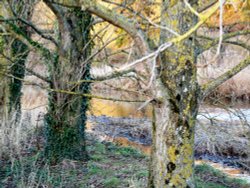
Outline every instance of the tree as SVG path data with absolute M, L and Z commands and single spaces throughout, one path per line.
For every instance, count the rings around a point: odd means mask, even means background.
M 0 14 L 1 18 L 6 18 L 8 19 L 13 16 L 20 16 L 13 21 L 7 20 L 12 23 L 6 28 L 3 26 L 1 29 L 1 45 L 0 49 L 1 63 L 1 94 L 4 94 L 1 98 L 1 104 L 4 105 L 0 107 L 2 112 L 1 116 L 2 120 L 13 120 L 18 121 L 20 117 L 21 109 L 21 95 L 22 81 L 14 77 L 16 77 L 21 79 L 24 78 L 25 70 L 25 62 L 29 52 L 27 45 L 17 38 L 11 37 L 4 33 L 9 31 L 10 27 L 14 27 L 15 25 L 20 28 L 25 35 L 30 36 L 31 33 L 28 30 L 27 24 L 23 23 L 20 18 L 27 20 L 31 18 L 35 1 L 19 1 L 13 0 L 8 2 L 4 1 L 0 3 Z M 7 77 L 6 74 L 13 76 L 11 77 Z M 9 6 L 9 9 L 5 8 Z
M 222 1 L 218 2 L 190 1 L 160 1 L 161 10 L 160 21 L 161 34 L 158 42 L 152 41 L 139 22 L 130 20 L 126 14 L 122 15 L 105 6 L 97 0 L 93 1 L 85 0 L 80 1 L 62 0 L 50 0 L 50 2 L 68 7 L 79 7 L 103 19 L 127 32 L 135 42 L 142 58 L 134 62 L 129 66 L 123 67 L 117 71 L 121 73 L 130 67 L 153 57 L 153 63 L 148 62 L 149 66 L 153 69 L 152 76 L 152 83 L 150 88 L 152 95 L 151 103 L 154 105 L 153 132 L 153 149 L 151 159 L 149 182 L 148 187 L 194 187 L 193 176 L 194 154 L 194 133 L 195 123 L 200 102 L 210 93 L 220 85 L 246 67 L 250 64 L 250 57 L 220 76 L 216 79 L 204 85 L 198 85 L 197 78 L 197 55 L 205 49 L 209 49 L 223 39 L 225 41 L 237 35 L 242 34 L 241 32 L 226 34 L 222 37 L 199 47 L 197 41 L 196 32 L 206 21 L 210 17 L 222 6 Z M 125 9 L 132 9 L 125 1 L 119 5 L 125 7 Z M 205 6 L 200 7 L 200 2 L 205 3 Z M 104 1 L 113 4 L 116 2 L 108 1 Z M 244 45 L 245 48 L 249 49 L 248 45 Z M 235 46 L 238 43 L 234 42 Z
M 152 103 L 154 111 L 152 128 L 153 132 L 153 147 L 150 166 L 149 187 L 194 187 L 193 176 L 194 152 L 193 148 L 195 123 L 200 102 L 210 93 L 221 84 L 249 65 L 250 61 L 249 57 L 233 68 L 212 81 L 200 86 L 197 81 L 197 55 L 223 41 L 241 46 L 249 50 L 249 46 L 228 40 L 236 35 L 249 34 L 249 31 L 230 33 L 218 38 L 199 43 L 196 35 L 197 31 L 220 7 L 222 11 L 222 1 L 218 2 L 210 1 L 201 7 L 200 3 L 205 1 L 157 1 L 161 6 L 160 25 L 156 24 L 141 14 L 133 10 L 133 1 L 124 1 L 120 4 L 112 1 L 103 0 L 103 2 L 119 6 L 135 15 L 132 20 L 127 12 L 123 14 L 109 8 L 99 1 L 83 0 L 79 1 L 71 0 L 43 0 L 57 16 L 59 27 L 59 40 L 50 39 L 56 45 L 56 51 L 50 51 L 43 46 L 37 43 L 21 32 L 19 27 L 12 30 L 26 45 L 41 52 L 46 59 L 50 75 L 50 79 L 44 79 L 49 83 L 50 99 L 48 113 L 46 118 L 47 138 L 46 154 L 52 162 L 56 162 L 66 157 L 72 159 L 78 158 L 84 150 L 84 144 L 78 148 L 79 143 L 83 142 L 86 106 L 89 88 L 90 79 L 89 72 L 89 64 L 86 58 L 90 52 L 85 46 L 89 43 L 89 26 L 92 14 L 127 32 L 134 41 L 141 58 L 111 73 L 108 78 L 121 75 L 139 63 L 146 62 L 151 72 L 148 89 L 152 96 L 146 103 Z M 152 39 L 145 26 L 145 22 L 149 25 L 159 27 L 161 36 L 156 40 Z M 145 1 L 148 6 L 155 3 L 149 0 Z
M 49 98 L 48 112 L 45 119 L 46 138 L 45 155 L 51 163 L 56 163 L 65 158 L 74 159 L 87 159 L 85 147 L 85 133 L 86 113 L 88 106 L 88 98 L 83 96 L 73 95 L 61 91 L 65 91 L 89 94 L 91 80 L 90 73 L 90 62 L 88 58 L 91 51 L 90 33 L 92 20 L 90 14 L 81 10 L 80 8 L 67 8 L 56 5 L 52 5 L 50 2 L 44 1 L 56 16 L 59 27 L 58 40 L 47 34 L 32 23 L 26 17 L 22 17 L 22 14 L 18 12 L 9 16 L 2 15 L 1 20 L 5 29 L 11 33 L 10 39 L 20 41 L 28 48 L 34 50 L 42 56 L 47 66 L 49 77 L 45 77 L 33 71 L 30 72 L 48 84 Z M 20 21 L 27 28 L 55 45 L 55 50 L 50 50 L 43 45 L 32 39 L 30 35 L 25 32 L 24 28 L 17 24 L 16 20 Z M 21 84 L 23 80 L 24 72 L 24 66 L 22 65 L 23 70 L 22 75 L 14 75 L 10 73 L 9 76 Z M 7 1 L 3 1 L 3 5 L 5 10 L 11 9 L 11 5 Z M 30 6 L 31 2 L 24 3 L 25 5 Z M 9 93 L 4 93 L 3 97 L 7 97 Z M 2 73 L 4 79 L 6 75 L 5 72 Z M 80 84 L 78 80 L 84 80 Z M 9 44 L 7 40 L 4 44 Z M 28 56 L 25 50 L 25 55 Z M 20 101 L 20 94 L 18 98 Z M 21 60 L 23 64 L 23 58 Z
M 90 62 L 88 59 L 91 51 L 90 32 L 92 20 L 90 14 L 81 10 L 80 8 L 75 8 L 71 9 L 53 5 L 47 1 L 45 1 L 54 13 L 56 15 L 59 25 L 59 39 L 55 58 L 49 72 L 50 72 L 51 82 L 50 84 L 52 91 L 49 98 L 49 108 L 46 117 L 46 124 L 47 144 L 45 150 L 47 157 L 53 162 L 57 162 L 65 158 L 76 159 L 86 159 L 87 157 L 85 145 L 85 126 L 87 118 L 86 113 L 88 106 L 88 98 L 75 95 L 66 94 L 59 91 L 68 91 L 89 94 L 91 80 L 90 71 Z M 79 80 L 85 80 L 81 83 L 78 83 Z

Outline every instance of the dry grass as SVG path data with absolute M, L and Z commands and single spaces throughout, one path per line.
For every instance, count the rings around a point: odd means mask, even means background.
M 250 157 L 249 148 L 250 150 L 250 128 L 245 125 L 243 125 L 238 122 L 217 122 L 215 121 L 211 123 L 210 121 L 200 121 L 196 128 L 196 133 L 195 146 L 197 153 L 203 154 L 206 153 L 217 155 L 227 156 L 234 157 Z
M 10 156 L 18 154 L 20 154 L 21 150 L 22 146 L 23 148 L 23 143 L 26 143 L 28 136 L 30 132 L 34 131 L 34 127 L 28 126 L 27 127 L 27 123 L 21 121 L 16 123 L 15 120 L 11 120 L 10 122 L 1 122 L 0 127 L 0 158 L 2 158 L 5 156 Z
M 207 82 L 216 78 L 230 69 L 246 58 L 250 53 L 246 50 L 240 47 L 232 45 L 227 45 L 223 44 L 220 56 L 215 59 L 216 49 L 217 47 L 213 48 L 210 50 L 205 52 L 199 57 L 198 66 L 198 75 L 199 83 L 203 84 Z M 218 88 L 216 92 L 222 96 L 227 97 L 225 96 L 232 97 L 241 97 L 245 96 L 247 99 L 250 95 L 250 83 L 249 85 L 250 77 L 250 68 L 248 67 L 223 84 Z M 246 42 L 245 43 L 249 44 L 249 37 L 247 36 L 239 37 L 233 39 Z M 212 32 L 208 35 L 213 35 L 217 36 L 216 32 Z
M 216 117 L 212 118 L 208 116 L 209 119 L 200 119 L 197 123 L 196 127 L 195 140 L 195 150 L 198 155 L 211 154 L 209 155 L 228 157 L 236 158 L 241 158 L 244 160 L 250 159 L 250 128 L 245 120 L 240 121 L 238 120 L 226 121 L 216 120 Z M 92 116 L 90 119 L 91 124 L 88 129 L 101 138 L 105 140 L 111 140 L 124 146 L 130 145 L 146 153 L 150 153 L 151 135 L 151 123 L 148 119 L 138 118 L 123 118 L 102 116 L 96 117 Z
M 42 187 L 50 188 L 57 187 L 64 188 L 62 187 L 73 188 L 77 187 L 102 188 L 124 188 L 122 187 L 137 188 L 146 187 L 147 183 L 148 169 L 148 163 L 149 159 L 139 152 L 134 149 L 126 147 L 118 147 L 111 143 L 97 141 L 95 137 L 88 135 L 88 150 L 91 158 L 87 163 L 79 161 L 64 160 L 60 163 L 54 166 L 47 165 L 42 156 L 41 151 L 37 149 L 34 141 L 34 138 L 40 135 L 34 134 L 31 137 L 20 145 L 16 145 L 12 151 L 8 153 L 4 160 L 0 156 L 0 187 L 9 188 L 22 187 L 29 188 Z M 199 188 L 206 187 L 217 187 L 225 188 L 234 187 L 241 188 L 249 187 L 245 183 L 239 180 L 232 180 L 221 174 L 215 173 L 213 169 L 205 166 L 196 167 L 197 176 L 196 174 L 197 187 Z

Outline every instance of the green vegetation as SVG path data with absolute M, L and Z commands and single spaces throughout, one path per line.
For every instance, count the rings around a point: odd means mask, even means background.
M 107 188 L 132 187 L 146 187 L 147 183 L 148 169 L 148 164 L 149 158 L 142 153 L 132 148 L 117 146 L 109 142 L 101 142 L 97 141 L 93 138 L 88 138 L 87 142 L 88 148 L 87 148 L 91 158 L 88 162 L 68 160 L 65 160 L 54 166 L 49 166 L 43 158 L 42 152 L 38 150 L 35 145 L 21 152 L 22 154 L 3 159 L 0 159 L 0 187 L 34 187 L 38 186 L 53 187 L 66 187 L 70 188 L 77 187 L 103 187 Z M 209 166 L 205 165 L 200 165 L 195 167 L 196 179 L 196 188 L 231 188 L 235 187 L 240 188 L 245 188 L 249 186 L 243 181 L 229 178 L 223 174 Z
M 245 181 L 238 179 L 236 179 L 230 178 L 221 172 L 222 171 L 217 170 L 210 166 L 205 164 L 203 165 L 197 165 L 195 169 L 196 178 L 195 176 L 196 187 L 203 188 L 229 188 L 227 187 L 234 188 L 248 188 L 249 186 Z
M 25 62 L 28 55 L 28 48 L 25 44 L 18 40 L 16 40 L 12 42 L 11 51 L 12 49 L 12 55 L 14 58 L 14 62 L 12 66 L 10 71 L 13 76 L 18 78 L 23 79 L 25 75 Z M 10 104 L 9 109 L 10 107 L 10 111 L 16 111 L 19 115 L 21 112 L 21 98 L 22 92 L 21 94 L 22 85 L 22 81 L 18 79 L 14 78 L 11 82 L 9 86 L 10 88 L 10 94 L 9 98 Z

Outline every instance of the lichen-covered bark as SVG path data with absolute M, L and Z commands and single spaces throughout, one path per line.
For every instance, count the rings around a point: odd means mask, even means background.
M 91 46 L 89 42 L 91 23 L 91 16 L 79 8 L 71 9 L 52 7 L 57 15 L 59 22 L 59 36 L 60 34 L 58 53 L 54 60 L 53 66 L 49 70 L 51 78 L 51 88 L 57 90 L 73 91 L 79 93 L 89 93 L 90 87 L 90 83 L 73 84 L 81 80 L 90 80 L 90 61 L 84 61 L 88 58 L 91 50 Z M 45 153 L 50 162 L 55 163 L 65 158 L 72 159 L 86 159 L 85 140 L 85 133 L 86 113 L 88 106 L 88 100 L 87 98 L 75 95 L 71 95 L 64 93 L 50 93 L 48 112 L 46 118 L 46 141 Z
M 194 35 L 191 35 L 189 38 L 176 44 L 161 55 L 161 75 L 159 79 L 162 84 L 157 86 L 155 89 L 161 94 L 157 96 L 160 100 L 155 106 L 155 117 L 153 131 L 153 148 L 152 152 L 150 173 L 149 180 L 149 187 L 161 188 L 166 187 L 174 187 L 178 188 L 187 187 L 194 187 L 193 181 L 194 131 L 195 121 L 198 109 L 199 91 L 196 74 L 196 60 L 194 40 Z M 186 32 L 196 23 L 196 19 L 192 13 L 187 9 L 182 1 L 164 1 L 162 12 L 162 24 L 170 26 L 176 31 L 181 34 Z M 163 32 L 161 34 L 161 41 L 164 42 L 168 41 L 172 36 L 167 33 Z
M 193 187 L 193 172 L 194 138 L 194 134 L 195 114 L 191 115 L 190 113 L 183 115 L 173 109 L 171 103 L 165 102 L 158 106 L 155 107 L 155 125 L 153 131 L 153 147 L 151 159 L 151 164 L 149 182 L 149 187 Z

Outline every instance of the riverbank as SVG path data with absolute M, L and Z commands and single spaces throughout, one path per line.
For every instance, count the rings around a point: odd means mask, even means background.
M 207 164 L 210 164 L 221 170 L 225 169 L 225 173 L 233 177 L 241 177 L 250 183 L 249 155 L 250 141 L 246 134 L 249 129 L 237 121 L 229 121 L 231 122 L 224 121 L 219 124 L 214 120 L 208 121 L 203 118 L 199 117 L 199 123 L 196 127 L 195 144 L 195 154 L 196 160 L 202 161 Z M 134 118 L 98 116 L 89 116 L 88 130 L 102 141 L 110 141 L 122 146 L 129 146 L 138 149 L 146 155 L 150 155 L 152 138 L 151 140 L 151 121 L 147 118 Z M 210 121 L 215 121 L 214 124 Z
M 236 157 L 241 158 L 248 158 L 249 154 L 250 143 L 250 139 L 249 134 L 250 128 L 238 121 L 218 121 L 211 117 L 207 119 L 202 118 L 198 116 L 198 122 L 196 126 L 195 145 L 196 155 L 198 156 L 204 154 L 225 156 L 228 158 L 232 158 Z M 152 141 L 151 134 L 151 123 L 150 119 L 146 118 L 139 118 L 119 117 L 97 116 L 89 116 L 88 130 L 102 139 L 111 141 L 123 138 L 129 142 L 141 145 L 145 147 L 150 146 Z M 147 150 L 142 152 L 147 153 Z
M 125 188 L 123 187 L 137 188 L 146 187 L 147 182 L 149 157 L 137 150 L 130 147 L 121 147 L 109 142 L 98 140 L 95 135 L 88 133 L 87 138 L 88 152 L 90 157 L 88 162 L 75 161 L 65 160 L 58 164 L 50 167 L 43 159 L 41 149 L 36 145 L 34 140 L 30 139 L 26 144 L 30 147 L 24 147 L 20 153 L 18 152 L 8 158 L 0 159 L 0 187 L 6 188 L 23 187 L 46 187 L 50 188 L 57 187 L 62 187 L 73 188 L 77 187 L 96 188 Z M 230 178 L 209 166 L 207 165 L 197 165 L 195 169 L 195 183 L 197 188 L 248 188 L 249 186 L 245 181 Z M 43 141 L 40 136 L 40 145 Z

